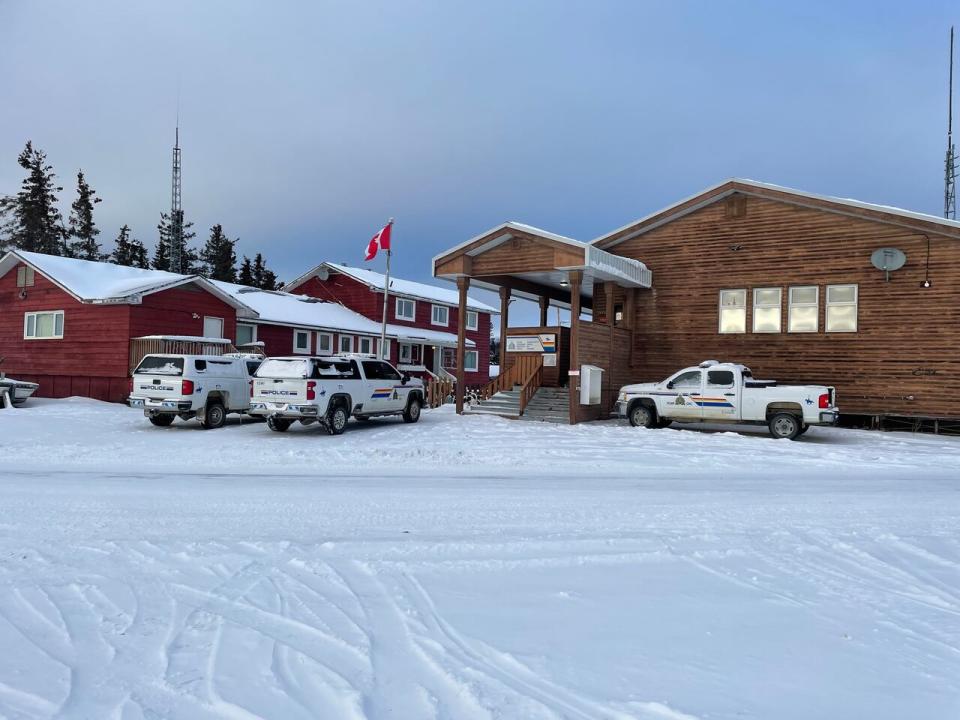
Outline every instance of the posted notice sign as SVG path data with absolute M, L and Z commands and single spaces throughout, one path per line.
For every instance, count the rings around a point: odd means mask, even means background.
M 556 352 L 556 334 L 539 334 L 537 335 L 520 335 L 508 336 L 506 348 L 507 352 L 521 352 L 552 353 Z

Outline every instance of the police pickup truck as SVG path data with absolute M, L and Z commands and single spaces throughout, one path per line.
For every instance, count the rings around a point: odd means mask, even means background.
M 337 435 L 343 432 L 351 415 L 359 420 L 367 420 L 374 417 L 400 415 L 406 423 L 418 422 L 425 398 L 422 382 L 400 373 L 389 363 L 366 356 L 351 355 L 268 358 L 258 369 L 253 384 L 249 414 L 266 417 L 271 431 L 284 432 L 297 420 L 306 425 L 319 422 L 330 434 Z
M 262 360 L 261 356 L 236 353 L 222 356 L 208 355 L 152 354 L 145 356 L 134 371 L 131 381 L 128 403 L 131 407 L 141 409 L 153 425 L 167 428 L 177 417 L 186 420 L 197 417 L 204 429 L 221 428 L 225 423 L 227 413 L 243 413 L 248 410 L 251 391 L 252 376 Z
M 672 422 L 697 422 L 751 424 L 765 424 L 774 438 L 794 439 L 805 432 L 811 425 L 834 425 L 839 415 L 834 387 L 824 386 L 779 385 L 776 381 L 754 379 L 750 369 L 742 365 L 708 360 L 695 367 L 686 368 L 657 383 L 633 384 L 621 388 L 616 408 L 619 416 L 627 418 L 632 426 L 665 427 Z

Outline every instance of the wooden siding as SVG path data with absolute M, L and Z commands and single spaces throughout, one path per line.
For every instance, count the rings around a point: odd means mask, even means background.
M 606 418 L 613 411 L 619 389 L 630 381 L 630 369 L 628 363 L 630 339 L 630 332 L 622 328 L 614 328 L 612 334 L 609 325 L 580 320 L 578 367 L 587 364 L 603 368 L 600 405 L 578 405 L 577 422 Z
M 637 293 L 635 347 L 629 381 L 659 381 L 675 370 L 708 359 L 731 360 L 749 365 L 757 377 L 773 377 L 783 382 L 837 385 L 840 409 L 848 413 L 960 418 L 954 397 L 960 390 L 960 241 L 929 233 L 931 288 L 922 289 L 929 236 L 874 220 L 850 216 L 758 197 L 746 197 L 743 217 L 729 217 L 725 202 L 717 202 L 608 249 L 612 252 L 644 261 L 653 272 L 654 288 Z M 858 330 L 852 333 L 825 333 L 825 287 L 831 284 L 857 284 L 859 289 Z M 787 333 L 789 286 L 816 285 L 819 289 L 819 330 L 815 333 Z M 782 287 L 781 332 L 773 334 L 752 333 L 752 289 Z M 719 292 L 723 289 L 747 289 L 747 333 L 741 334 L 718 333 Z M 907 252 L 907 264 L 889 280 L 869 263 L 872 251 L 883 246 L 895 246 Z
M 570 343 L 570 327 L 542 326 L 540 327 L 512 327 L 507 329 L 507 336 L 544 334 L 548 333 L 557 334 L 557 366 L 544 366 L 542 373 L 542 385 L 548 387 L 556 387 L 565 386 L 568 382 Z M 501 368 L 501 373 L 512 366 L 514 357 L 530 355 L 538 355 L 542 353 L 521 353 L 511 352 L 506 354 L 507 358 L 507 368 Z
M 225 338 L 234 340 L 236 335 L 236 309 L 204 289 L 190 284 L 147 295 L 143 299 L 142 304 L 131 306 L 130 338 L 148 335 L 180 335 L 203 336 L 204 316 L 223 318 L 223 333 Z

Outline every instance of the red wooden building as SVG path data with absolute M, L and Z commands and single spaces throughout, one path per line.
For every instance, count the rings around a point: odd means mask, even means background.
M 283 290 L 341 304 L 378 323 L 382 321 L 385 276 L 377 272 L 336 263 L 324 262 L 287 284 Z M 412 335 L 416 329 L 429 333 L 451 333 L 456 338 L 460 322 L 459 296 L 456 290 L 391 277 L 387 311 L 389 324 Z M 490 376 L 490 341 L 493 315 L 498 313 L 497 309 L 468 296 L 465 313 L 465 337 L 468 345 L 464 354 L 464 382 L 467 387 L 486 383 Z M 457 367 L 455 345 L 441 345 L 413 338 L 407 341 L 401 340 L 391 355 L 393 362 L 414 367 L 424 367 L 436 373 L 455 372 Z

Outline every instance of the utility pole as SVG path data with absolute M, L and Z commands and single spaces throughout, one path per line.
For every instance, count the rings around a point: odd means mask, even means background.
M 948 219 L 956 219 L 956 151 L 952 137 L 952 111 L 953 69 L 954 29 L 951 25 L 950 36 L 948 103 L 948 129 L 945 168 L 944 217 Z

